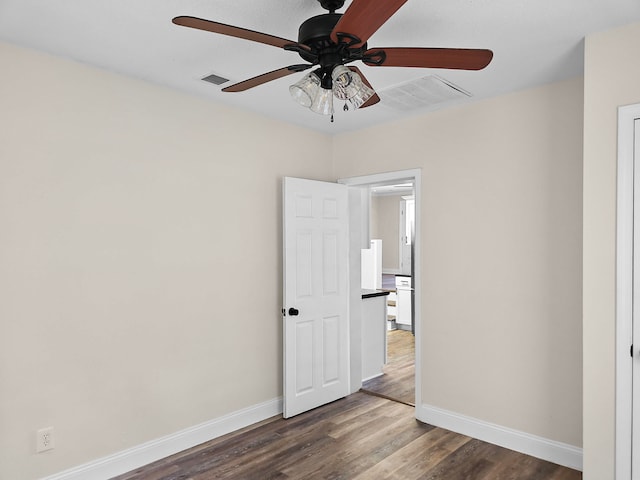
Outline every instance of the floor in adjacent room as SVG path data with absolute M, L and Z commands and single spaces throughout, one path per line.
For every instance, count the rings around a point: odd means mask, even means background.
M 400 330 L 392 330 L 387 332 L 387 362 L 383 368 L 384 375 L 363 382 L 362 388 L 363 392 L 377 395 L 413 406 L 415 399 L 415 345 L 414 336 L 410 331 Z

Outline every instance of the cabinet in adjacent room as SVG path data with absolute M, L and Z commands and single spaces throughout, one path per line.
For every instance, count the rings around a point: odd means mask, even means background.
M 411 330 L 412 324 L 412 286 L 411 277 L 398 275 L 396 278 L 396 292 L 397 296 L 396 303 L 396 324 L 400 329 Z

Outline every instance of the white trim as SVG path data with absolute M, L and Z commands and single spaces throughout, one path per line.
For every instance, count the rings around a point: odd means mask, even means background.
M 412 169 L 374 174 L 340 179 L 336 182 L 351 186 L 358 186 L 365 185 L 382 184 L 394 182 L 401 180 L 410 180 L 421 177 L 421 169 Z
M 383 373 L 377 373 L 379 374 L 375 374 L 366 378 L 362 379 L 362 382 L 365 382 L 379 377 L 385 374 Z
M 501 426 L 424 404 L 416 408 L 417 417 L 420 421 L 490 443 L 538 458 L 581 471 L 583 462 L 583 452 L 581 448 Z
M 617 190 L 616 309 L 616 409 L 615 476 L 616 480 L 631 480 L 632 436 L 632 391 L 633 365 L 628 351 L 633 339 L 633 232 L 634 215 L 633 211 L 634 195 L 634 144 L 635 120 L 640 118 L 640 104 L 620 107 L 618 111 L 618 157 Z
M 282 398 L 280 397 L 232 413 L 137 446 L 47 477 L 42 480 L 105 480 L 130 471 L 179 452 L 277 415 L 282 414 Z
M 421 305 L 421 291 L 422 285 L 421 264 L 421 188 L 422 168 L 412 169 L 339 179 L 338 182 L 353 187 L 388 183 L 405 180 L 413 182 L 415 199 L 415 228 L 413 260 L 414 266 L 413 272 L 414 304 L 414 317 L 415 351 L 415 405 L 420 405 L 422 400 L 421 375 L 422 369 L 421 340 L 422 336 Z M 358 252 L 357 259 L 361 258 Z

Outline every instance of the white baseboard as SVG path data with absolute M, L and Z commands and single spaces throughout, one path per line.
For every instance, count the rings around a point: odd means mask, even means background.
M 385 374 L 383 373 L 385 372 L 381 372 L 368 377 L 362 379 L 362 382 L 367 382 L 365 381 L 371 380 L 375 378 L 377 378 Z
M 130 471 L 179 452 L 282 413 L 283 409 L 282 397 L 252 406 L 172 434 L 47 477 L 42 480 L 104 480 Z M 424 404 L 416 407 L 416 417 L 420 421 L 456 432 L 564 466 L 582 471 L 583 450 L 580 448 L 500 426 Z
M 45 478 L 42 480 L 104 480 L 130 471 L 179 452 L 282 413 L 283 409 L 283 402 L 281 397 L 256 405 L 252 406 L 166 436 L 62 472 Z
M 423 422 L 519 452 L 577 470 L 582 471 L 583 459 L 583 450 L 577 447 L 486 422 L 428 405 L 423 404 L 416 408 L 416 418 Z

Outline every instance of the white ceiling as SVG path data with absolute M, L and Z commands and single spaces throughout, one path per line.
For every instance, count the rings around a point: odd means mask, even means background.
M 222 93 L 220 87 L 203 82 L 201 78 L 213 73 L 231 79 L 227 85 L 292 64 L 303 63 L 296 53 L 253 42 L 173 25 L 171 19 L 177 15 L 191 15 L 296 40 L 298 27 L 306 18 L 327 12 L 315 0 L 0 0 L 0 40 L 32 48 L 232 105 L 322 132 L 337 133 L 395 120 L 434 109 L 429 107 L 403 114 L 380 104 L 353 112 L 344 112 L 336 103 L 335 123 L 300 106 L 289 97 L 288 86 L 306 73 L 294 74 L 241 93 Z M 369 47 L 415 46 L 419 47 L 486 48 L 494 50 L 494 59 L 486 69 L 476 72 L 403 68 L 358 66 L 378 91 L 435 73 L 472 94 L 468 102 L 580 75 L 583 67 L 583 40 L 586 35 L 640 20 L 640 0 L 410 0 L 369 39 Z M 47 72 L 42 72 L 43 89 L 46 85 Z M 436 107 L 441 108 L 454 105 L 454 101 Z

